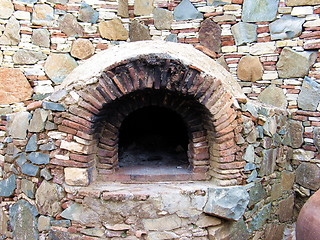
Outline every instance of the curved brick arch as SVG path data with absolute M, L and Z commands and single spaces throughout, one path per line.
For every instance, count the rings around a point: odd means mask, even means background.
M 208 151 L 196 160 L 190 159 L 193 171 L 190 180 L 202 180 L 211 178 L 223 180 L 228 179 L 234 179 L 241 182 L 241 167 L 235 160 L 235 153 L 237 149 L 235 139 L 238 129 L 237 114 L 233 107 L 234 97 L 244 97 L 238 89 L 237 84 L 223 68 L 197 50 L 181 44 L 161 43 L 162 49 L 156 48 L 150 53 L 143 51 L 139 54 L 134 54 L 130 58 L 126 58 L 128 48 L 130 48 L 130 43 L 122 49 L 119 47 L 108 55 L 104 55 L 112 58 L 114 53 L 126 56 L 121 58 L 117 55 L 118 60 L 107 64 L 103 64 L 103 69 L 92 68 L 92 73 L 88 75 L 89 67 L 93 65 L 98 58 L 97 66 L 101 63 L 101 57 L 91 59 L 72 73 L 61 86 L 74 98 L 79 98 L 77 102 L 62 101 L 67 110 L 60 120 L 61 124 L 59 130 L 70 134 L 70 140 L 81 139 L 85 142 L 82 154 L 70 153 L 72 161 L 80 162 L 79 166 L 88 168 L 94 166 L 98 169 L 100 174 L 112 173 L 117 166 L 117 146 L 118 130 L 125 115 L 119 111 L 112 114 L 107 108 L 110 104 L 130 94 L 147 89 L 155 91 L 163 90 L 180 94 L 185 97 L 189 97 L 206 111 L 202 119 L 207 119 L 202 124 L 203 130 L 191 132 L 195 136 L 190 139 L 188 154 L 200 154 L 202 146 Z M 133 45 L 132 49 L 137 50 L 137 46 L 144 44 L 148 47 L 157 46 L 158 42 L 146 42 Z M 99 135 L 101 131 L 97 132 L 97 129 L 103 129 L 105 136 L 102 143 Z M 117 120 L 105 121 L 107 113 Z M 68 150 L 67 143 L 63 142 L 60 148 Z M 204 137 L 200 143 L 194 139 Z M 182 49 L 181 57 L 177 57 Z M 187 55 L 192 59 L 186 60 Z M 234 85 L 230 87 L 230 80 Z M 209 69 L 210 65 L 215 69 Z M 79 75 L 82 71 L 85 75 Z M 79 81 L 75 80 L 78 75 Z

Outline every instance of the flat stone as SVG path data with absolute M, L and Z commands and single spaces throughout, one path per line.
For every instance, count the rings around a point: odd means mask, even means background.
M 259 202 L 267 197 L 267 193 L 263 187 L 263 185 L 259 182 L 255 184 L 254 185 L 252 188 L 251 187 L 249 192 L 250 200 L 248 205 L 250 208 L 252 207 Z
M 0 37 L 0 44 L 5 45 L 18 45 L 20 41 L 20 24 L 18 20 L 13 16 L 9 19 L 9 20 L 5 27 L 3 34 Z
M 316 5 L 320 4 L 320 0 L 286 0 L 286 5 L 289 6 L 297 6 L 312 5 Z
M 263 156 L 260 168 L 259 176 L 267 176 L 273 173 L 275 169 L 276 163 L 277 153 L 277 149 L 268 149 L 262 151 Z
M 50 172 L 47 168 L 43 168 L 42 170 L 41 168 L 40 175 L 40 176 L 44 178 L 44 179 L 48 181 L 52 179 L 53 178 Z
M 44 129 L 45 123 L 47 119 L 49 114 L 46 110 L 38 108 L 34 112 L 32 118 L 30 122 L 29 129 L 28 127 L 29 132 L 42 132 Z
M 54 183 L 47 182 L 45 179 L 41 184 L 36 193 L 36 203 L 40 214 L 48 215 L 54 217 L 62 211 L 60 210 L 62 210 L 60 201 L 65 195 L 62 188 L 58 185 Z
M 68 185 L 75 186 L 87 186 L 89 183 L 89 174 L 87 169 L 77 168 L 65 168 L 64 170 L 65 176 L 65 180 Z
M 204 208 L 205 213 L 223 218 L 233 220 L 238 220 L 242 217 L 249 202 L 249 195 L 245 188 L 241 187 L 226 187 L 222 188 L 209 188 L 208 193 L 208 200 Z
M 284 90 L 280 88 L 275 86 L 276 85 L 272 84 L 269 86 L 260 93 L 258 97 L 258 100 L 264 103 L 269 104 L 276 107 L 282 108 L 286 108 L 288 103 L 287 104 L 287 99 L 283 91 Z
M 318 190 L 320 186 L 320 169 L 316 164 L 308 163 L 301 163 L 297 169 L 296 172 L 296 182 L 302 186 L 309 189 L 314 190 Z
M 104 21 L 99 23 L 99 31 L 102 37 L 111 40 L 127 40 L 129 36 L 129 34 L 127 30 L 123 25 L 120 19 L 119 18 L 115 18 L 109 21 Z
M 276 49 L 275 42 L 262 42 L 260 43 L 256 43 L 252 46 L 250 48 L 249 53 L 252 55 L 259 55 L 270 54 L 275 53 Z
M 3 197 L 9 197 L 13 195 L 14 191 L 16 188 L 16 177 L 13 173 L 11 176 L 6 179 L 0 181 L 0 196 Z
M 56 91 L 51 94 L 49 98 L 50 101 L 54 102 L 58 102 L 65 97 L 68 93 L 68 91 L 64 89 L 62 89 L 57 91 Z
M 82 60 L 91 57 L 94 53 L 95 49 L 93 45 L 90 40 L 84 39 L 78 39 L 72 43 L 71 56 Z
M 18 0 L 18 2 L 23 2 L 28 4 L 32 4 L 37 2 L 37 0 Z
M 1 51 L 0 52 L 0 66 L 1 64 L 3 59 L 3 55 Z M 1 31 L 0 33 L 1 35 Z
M 154 24 L 155 28 L 159 30 L 162 30 L 171 29 L 171 25 L 173 21 L 173 15 L 171 11 L 161 8 L 156 8 L 153 10 Z
M 26 163 L 23 166 L 22 164 L 21 170 L 23 174 L 30 176 L 35 176 L 37 175 L 39 171 L 39 167 L 32 164 Z
M 306 76 L 304 79 L 300 93 L 299 93 L 297 101 L 298 101 L 298 107 L 304 110 L 312 111 L 316 111 L 318 106 L 320 102 L 320 84 L 310 78 Z
M 21 188 L 22 192 L 26 194 L 26 196 L 32 199 L 36 198 L 35 197 L 35 184 L 32 182 L 26 179 L 22 179 L 21 182 Z
M 106 231 L 102 228 L 87 228 L 82 230 L 81 229 L 81 233 L 89 236 L 100 237 L 104 236 L 105 232 Z
M 293 17 L 290 15 L 284 15 L 284 16 L 277 20 L 271 23 L 270 23 L 269 27 L 271 35 L 271 40 L 276 40 L 291 39 L 300 35 L 302 31 L 302 26 L 305 21 L 305 19 L 303 18 Z
M 316 147 L 319 153 L 320 151 L 320 127 L 315 127 L 313 132 L 313 136 L 314 144 Z
M 34 29 L 32 34 L 31 41 L 33 44 L 38 46 L 43 47 L 49 48 L 50 46 L 50 34 L 48 30 L 46 29 Z
M 133 20 L 131 24 L 129 26 L 129 37 L 131 42 L 137 41 L 150 40 L 151 40 L 151 37 L 150 32 L 148 27 L 142 24 L 137 20 Z
M 207 0 L 207 5 L 210 6 L 216 6 L 214 7 L 218 6 L 222 6 L 228 4 L 232 3 L 231 2 L 231 0 Z
M 294 195 L 290 195 L 288 198 L 284 199 L 279 202 L 279 208 L 278 212 L 279 220 L 280 222 L 284 222 L 291 221 L 293 217 L 294 201 Z
M 59 21 L 59 27 L 63 33 L 64 33 L 69 37 L 79 37 L 83 36 L 84 29 L 83 28 L 77 21 L 76 17 L 72 14 L 68 13 Z
M 56 147 L 54 143 L 52 142 L 48 142 L 48 143 L 40 145 L 39 149 L 42 151 L 50 151 L 56 149 Z
M 113 224 L 115 225 L 104 224 L 104 227 L 107 229 L 115 231 L 123 231 L 128 230 L 130 229 L 130 225 L 124 224 Z
M 82 3 L 79 12 L 78 19 L 83 22 L 86 22 L 95 24 L 97 21 L 99 17 L 99 12 L 95 10 L 89 5 L 85 3 Z
M 283 224 L 276 223 L 274 224 L 267 224 L 265 232 L 265 240 L 279 240 L 283 239 L 283 238 L 285 227 L 287 225 Z
M 151 12 L 152 14 L 154 8 L 153 4 L 153 0 L 135 0 L 134 3 L 134 15 L 139 16 L 147 15 L 151 15 Z
M 118 3 L 118 8 L 117 15 L 121 17 L 128 18 L 129 16 L 129 9 L 128 0 L 119 0 Z
M 247 147 L 243 156 L 243 160 L 245 160 L 245 161 L 250 163 L 254 163 L 255 159 L 255 157 L 254 146 L 250 144 L 251 145 L 247 145 L 249 146 Z
M 53 25 L 54 19 L 54 10 L 50 5 L 46 4 L 36 4 L 35 6 L 34 4 L 32 15 L 32 23 L 36 25 L 47 26 L 49 27 Z
M 210 19 L 208 18 L 201 23 L 199 33 L 199 40 L 201 45 L 207 48 L 212 51 L 216 52 L 220 52 L 221 50 L 221 31 L 222 33 L 221 27 Z
M 47 57 L 47 55 L 39 51 L 23 50 L 18 50 L 13 56 L 13 60 L 14 64 L 20 64 L 20 65 L 24 64 L 28 65 L 29 64 L 34 64 L 41 60 L 45 60 Z
M 279 0 L 245 0 L 243 4 L 242 17 L 242 21 L 245 22 L 256 22 L 269 21 L 273 21 L 276 17 L 278 6 Z
M 177 21 L 182 21 L 196 19 L 201 19 L 203 18 L 203 14 L 198 11 L 189 0 L 183 0 L 183 1 L 179 3 L 179 5 L 175 7 L 173 15 L 174 15 L 174 19 Z
M 77 67 L 78 65 L 74 58 L 73 58 L 68 54 L 58 54 L 52 53 L 47 59 L 44 66 L 45 70 L 46 73 L 51 80 L 55 83 L 60 83 L 71 73 L 73 69 Z
M 38 219 L 38 230 L 39 232 L 44 231 L 50 230 L 51 224 L 50 225 L 51 217 L 41 215 Z
M 291 15 L 294 16 L 303 16 L 312 15 L 313 13 L 313 7 L 311 6 L 301 6 L 299 7 L 293 7 L 292 12 L 291 10 Z
M 9 219 L 6 214 L 3 210 L 4 209 L 0 209 L 0 232 L 4 237 L 7 236 L 8 236 L 9 230 L 8 232 L 8 227 Z
M 291 49 L 292 48 L 285 47 L 282 51 L 280 55 L 278 63 L 276 64 L 280 79 L 281 78 L 287 78 L 304 77 L 309 74 L 308 73 L 310 68 L 314 63 L 317 57 L 317 53 L 312 51 L 309 51 L 297 52 Z
M 251 222 L 249 222 L 249 229 L 252 230 L 257 230 L 263 227 L 268 219 L 270 218 L 271 210 L 271 203 L 268 204 L 262 207 L 260 211 L 253 217 Z
M 79 203 L 74 203 L 63 211 L 60 215 L 63 218 L 78 222 L 85 225 L 88 224 L 96 224 L 101 221 L 99 219 L 99 214 L 95 212 L 91 209 L 83 205 L 77 204 Z
M 65 109 L 63 105 L 58 103 L 48 102 L 49 101 L 45 101 L 42 103 L 42 107 L 47 110 L 58 111 L 65 111 Z
M 246 163 L 246 165 L 244 167 L 244 171 L 251 171 L 256 169 L 257 168 L 255 164 L 253 163 Z
M 176 42 L 177 44 L 178 40 L 177 34 L 169 34 L 166 38 L 165 40 L 169 42 Z
M 230 71 L 230 68 L 229 68 L 227 63 L 224 57 L 225 56 L 223 56 L 219 57 L 217 60 L 216 58 L 216 62 L 220 64 L 222 66 L 228 71 Z
M 281 177 L 281 186 L 283 191 L 289 191 L 293 189 L 293 186 L 295 178 L 295 173 L 293 172 L 287 171 L 283 171 Z
M 50 230 L 49 233 L 49 239 L 66 240 L 83 240 L 83 236 L 81 236 L 77 234 L 73 234 L 68 232 L 64 232 L 57 230 Z
M 144 219 L 143 218 L 142 223 L 145 229 L 149 231 L 150 230 L 160 231 L 171 230 L 179 228 L 182 226 L 182 220 L 176 215 L 168 215 L 170 216 L 166 216 L 155 219 Z
M 298 148 L 302 145 L 303 141 L 303 136 L 304 128 L 301 121 L 289 120 L 287 121 L 286 132 L 284 136 L 284 141 L 283 143 L 290 146 L 294 148 Z
M 38 165 L 47 164 L 49 163 L 49 154 L 46 154 L 38 152 L 33 152 L 29 154 L 28 153 L 27 159 L 31 161 L 33 163 Z
M 173 232 L 163 231 L 165 232 L 152 232 L 148 233 L 148 238 L 146 239 L 153 240 L 158 240 L 175 239 L 179 239 L 179 236 Z
M 201 215 L 196 223 L 197 226 L 201 228 L 205 228 L 207 227 L 220 225 L 222 222 L 222 220 L 218 218 L 211 216 L 205 215 Z
M 10 219 L 10 223 L 13 230 L 13 233 L 14 239 L 25 240 L 38 239 L 37 217 L 38 213 L 36 207 L 32 205 L 28 202 L 27 201 L 22 199 L 18 201 L 10 207 L 9 211 Z
M 16 157 L 15 161 L 18 165 L 18 166 L 22 167 L 27 161 L 27 159 L 25 153 L 21 153 L 23 154 L 19 154 L 17 158 Z
M 237 76 L 240 80 L 247 81 L 255 82 L 258 80 L 262 79 L 263 71 L 263 67 L 259 59 L 259 57 L 255 56 L 245 56 L 241 58 L 238 64 L 237 72 Z
M 247 240 L 250 238 L 250 234 L 245 222 L 242 219 L 238 221 L 230 221 L 218 226 L 214 227 L 209 227 L 208 229 L 208 233 L 209 239 L 218 239 L 239 240 Z
M 233 34 L 236 44 L 237 45 L 241 45 L 257 41 L 257 25 L 243 22 L 239 22 L 231 27 L 232 34 Z
M 50 222 L 52 226 L 62 227 L 67 228 L 71 226 L 71 221 L 69 220 L 51 220 L 51 222 Z
M 9 0 L 0 0 L 0 7 L 1 11 L 0 14 L 0 18 L 5 19 L 6 19 L 10 18 L 12 14 L 14 11 L 14 7 L 11 1 Z
M 9 124 L 9 133 L 12 138 L 21 139 L 25 139 L 27 135 L 27 131 L 29 123 L 30 117 L 31 117 L 30 113 L 26 112 L 17 112 L 19 113 L 15 113 L 11 118 Z
M 35 134 L 33 134 L 29 139 L 27 144 L 26 147 L 25 151 L 28 152 L 32 152 L 37 150 L 38 149 L 37 140 L 37 135 Z

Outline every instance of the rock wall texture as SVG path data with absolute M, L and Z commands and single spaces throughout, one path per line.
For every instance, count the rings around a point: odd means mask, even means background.
M 281 239 L 285 225 L 293 221 L 293 205 L 299 210 L 304 201 L 320 187 L 320 17 L 320 0 L 223 0 L 191 1 L 129 0 L 107 1 L 49 0 L 45 1 L 29 0 L 0 0 L 0 187 L 0 238 L 29 239 L 92 239 L 100 238 L 115 239 L 247 239 L 254 235 L 258 239 Z M 77 104 L 89 111 L 95 111 L 98 97 L 94 95 L 94 99 L 82 96 L 78 90 L 86 90 L 84 85 L 65 89 L 68 84 L 61 84 L 77 66 L 85 64 L 95 54 L 116 45 L 143 40 L 159 40 L 182 43 L 193 46 L 221 64 L 239 84 L 245 96 L 236 98 L 235 115 L 229 114 L 227 120 L 235 120 L 241 127 L 225 134 L 227 142 L 223 149 L 210 149 L 213 156 L 217 151 L 235 162 L 217 164 L 211 175 L 219 185 L 176 187 L 175 191 L 164 189 L 144 193 L 139 186 L 133 193 L 118 186 L 111 191 L 100 186 L 78 187 L 90 183 L 96 174 L 92 170 L 95 163 L 87 154 L 92 138 L 84 131 L 91 127 L 91 119 L 69 118 L 80 113 L 72 106 Z M 228 145 L 231 135 L 237 132 L 236 148 L 232 149 Z M 232 199 L 232 205 L 223 206 L 224 199 Z M 274 106 L 259 105 L 256 101 Z M 232 189 L 241 184 L 241 189 Z M 172 206 L 185 206 L 176 209 Z M 86 81 L 88 85 L 96 83 Z

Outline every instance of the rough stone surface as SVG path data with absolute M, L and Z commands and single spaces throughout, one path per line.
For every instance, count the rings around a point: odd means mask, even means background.
M 30 153 L 27 157 L 27 159 L 31 161 L 33 163 L 39 165 L 44 164 L 48 164 L 49 162 L 49 154 L 46 154 L 38 152 L 32 152 L 34 153 Z
M 0 211 L 0 232 L 3 236 L 7 236 L 8 232 L 8 225 L 9 219 L 6 214 L 1 208 Z
M 43 108 L 47 110 L 58 111 L 65 111 L 65 109 L 63 105 L 59 103 L 55 103 L 46 101 L 44 101 L 42 105 Z
M 283 191 L 289 191 L 293 189 L 294 179 L 295 181 L 295 173 L 293 172 L 288 171 L 284 171 L 282 172 L 281 181 L 281 186 Z
M 0 196 L 3 197 L 9 197 L 13 194 L 15 189 L 16 189 L 16 177 L 13 173 L 11 176 L 6 179 L 0 181 Z
M 303 18 L 293 17 L 290 15 L 284 15 L 284 16 L 277 20 L 271 23 L 270 23 L 269 27 L 271 35 L 271 40 L 274 40 L 291 39 L 300 35 L 302 31 L 302 26 L 305 21 L 305 19 Z
M 85 3 L 82 3 L 79 12 L 78 19 L 83 22 L 86 22 L 95 24 L 97 21 L 99 17 L 99 12 L 98 12 L 95 10 L 89 5 Z
M 316 5 L 320 4 L 320 0 L 286 0 L 286 5 L 289 6 L 296 6 L 311 5 Z
M 68 54 L 56 54 L 52 53 L 47 59 L 45 63 L 45 72 L 54 83 L 61 83 L 68 74 L 78 65 L 76 61 Z
M 38 214 L 36 207 L 32 205 L 25 200 L 20 200 L 13 205 L 12 205 L 9 211 L 10 219 L 10 223 L 13 230 L 13 233 L 14 239 L 18 240 L 25 240 L 38 239 L 37 219 L 36 217 Z
M 74 203 L 66 209 L 60 214 L 63 218 L 72 220 L 78 222 L 79 222 L 82 224 L 96 224 L 98 221 L 99 223 L 99 217 L 98 213 L 94 212 L 93 210 L 88 208 L 83 205 L 77 204 L 79 203 Z
M 65 168 L 64 170 L 65 176 L 65 180 L 68 185 L 69 185 L 85 186 L 89 184 L 89 176 L 88 171 L 87 169 L 75 168 Z
M 32 23 L 36 25 L 47 26 L 49 26 L 48 27 L 53 25 L 54 15 L 54 10 L 50 5 L 46 4 L 36 4 L 35 6 L 34 4 L 32 15 Z
M 308 188 L 312 190 L 318 190 L 320 186 L 320 169 L 316 164 L 308 163 L 301 163 L 297 169 L 296 172 L 296 182 L 302 186 L 306 188 Z
M 29 139 L 25 149 L 26 152 L 31 152 L 36 151 L 38 147 L 37 144 L 37 135 L 35 134 L 33 134 Z
M 99 31 L 102 37 L 111 40 L 127 40 L 129 36 L 128 32 L 123 25 L 120 19 L 119 18 L 115 18 L 109 21 L 104 21 L 99 23 Z
M 44 130 L 46 119 L 47 121 L 48 115 L 48 111 L 47 111 L 43 109 L 39 109 L 39 108 L 34 111 L 33 116 L 30 122 L 29 129 L 28 127 L 29 132 L 40 132 Z
M 263 227 L 268 219 L 269 219 L 271 212 L 271 203 L 270 203 L 267 205 L 263 206 L 261 210 L 254 216 L 251 222 L 249 222 L 249 229 L 256 230 L 257 230 Z
M 263 156 L 260 168 L 259 176 L 267 176 L 273 173 L 275 169 L 276 164 L 277 150 L 278 149 L 268 149 L 262 151 Z
M 304 129 L 301 121 L 290 120 L 287 122 L 286 133 L 284 136 L 284 144 L 288 145 L 294 148 L 298 148 L 302 145 L 303 141 L 303 133 Z
M 150 15 L 153 11 L 154 8 L 153 4 L 153 0 L 135 0 L 134 3 L 134 14 L 138 16 L 146 15 Z
M 9 0 L 0 0 L 0 10 L 1 8 L 0 14 L 0 18 L 5 19 L 6 19 L 10 18 L 12 14 L 14 11 L 14 7 L 11 1 Z
M 45 168 L 43 169 L 41 169 L 40 174 L 40 176 L 44 178 L 44 179 L 48 181 L 52 179 L 52 176 L 49 170 Z
M 201 23 L 199 33 L 199 40 L 201 45 L 215 52 L 220 52 L 221 48 L 221 33 L 222 31 L 220 26 L 212 21 L 212 20 L 208 18 Z
M 249 239 L 250 235 L 250 234 L 244 221 L 242 219 L 238 221 L 234 221 L 222 224 L 222 225 L 214 227 L 209 227 L 208 230 L 209 239 L 218 239 L 239 240 L 245 240 Z
M 287 104 L 287 99 L 283 91 L 284 90 L 280 88 L 275 86 L 276 85 L 272 84 L 271 85 L 262 91 L 258 97 L 259 101 L 272 105 L 276 107 L 282 108 L 286 108 L 288 103 Z
M 39 51 L 22 50 L 18 50 L 13 56 L 13 62 L 16 64 L 34 64 L 41 60 L 45 60 L 47 57 L 47 55 Z
M 20 25 L 18 20 L 13 16 L 9 19 L 9 20 L 5 27 L 3 34 L 0 37 L 0 44 L 7 45 L 18 45 L 20 41 Z
M 33 177 L 37 175 L 39 171 L 39 167 L 32 164 L 26 163 L 22 165 L 21 169 L 22 173 L 29 176 L 33 176 Z
M 231 27 L 231 30 L 235 40 L 237 46 L 238 45 L 244 45 L 242 44 L 254 42 L 257 40 L 257 25 L 243 22 L 239 22 Z
M 278 213 L 280 222 L 284 222 L 291 221 L 293 216 L 294 202 L 294 195 L 291 195 L 286 199 L 281 200 L 279 204 L 279 208 Z
M 48 30 L 46 29 L 34 29 L 32 34 L 31 41 L 34 44 L 41 47 L 50 47 L 50 34 Z
M 208 200 L 205 206 L 204 211 L 205 213 L 232 220 L 238 220 L 242 217 L 249 202 L 249 195 L 247 191 L 242 187 L 227 187 L 223 188 L 209 189 L 208 194 Z
M 41 184 L 36 193 L 36 203 L 40 214 L 42 214 L 54 217 L 62 211 L 60 201 L 65 195 L 62 188 L 58 185 L 54 183 L 50 183 L 45 180 L 41 183 Z
M 251 47 L 250 48 L 249 53 L 252 55 L 258 55 L 271 54 L 275 52 L 276 48 L 275 43 L 273 42 L 260 42 L 255 44 Z
M 21 188 L 22 192 L 26 194 L 26 196 L 32 199 L 34 199 L 35 195 L 35 184 L 32 182 L 26 179 L 22 179 L 21 182 Z
M 237 75 L 239 79 L 245 81 L 249 81 L 254 82 L 261 79 L 263 74 L 263 67 L 259 59 L 259 57 L 253 56 L 245 56 L 240 59 L 237 70 Z
M 265 240 L 282 240 L 284 235 L 285 225 L 286 224 L 281 224 L 277 223 L 275 224 L 267 224 L 265 234 Z
M 51 218 L 46 216 L 41 215 L 38 219 L 38 229 L 41 233 L 41 231 L 45 231 L 50 230 L 50 224 Z
M 151 39 L 150 32 L 148 27 L 142 24 L 137 20 L 133 20 L 129 27 L 129 37 L 131 42 L 138 41 L 149 40 Z
M 83 35 L 84 30 L 82 26 L 78 23 L 76 17 L 73 15 L 69 13 L 68 13 L 60 20 L 59 25 L 59 26 L 62 32 L 66 34 L 69 37 L 78 37 Z
M 211 226 L 216 226 L 221 224 L 222 222 L 222 220 L 218 218 L 211 216 L 205 215 L 201 215 L 196 223 L 196 225 L 202 228 L 205 228 Z
M 78 39 L 72 43 L 71 56 L 82 60 L 91 57 L 94 53 L 95 49 L 93 45 L 90 40 L 84 39 Z
M 9 133 L 12 138 L 23 139 L 25 139 L 27 135 L 27 131 L 29 123 L 30 117 L 30 113 L 26 112 L 19 112 L 13 115 L 12 118 L 9 123 Z
M 304 77 L 307 75 L 310 68 L 314 63 L 316 59 L 317 55 L 315 52 L 306 52 L 308 51 L 301 52 L 297 52 L 291 49 L 292 48 L 285 47 L 282 51 L 280 55 L 278 63 L 276 64 L 280 79 L 281 78 L 285 78 Z
M 21 71 L 21 70 L 17 69 L 7 68 L 0 68 L 1 81 L 0 82 L 0 100 L 1 104 L 9 104 L 19 102 L 30 99 L 33 91 L 28 81 Z
M 313 136 L 314 144 L 316 147 L 319 153 L 320 151 L 320 127 L 315 127 L 314 129 Z
M 189 0 L 183 0 L 179 5 L 175 7 L 174 12 L 174 18 L 176 21 L 180 21 L 203 18 L 203 16 L 193 5 Z
M 126 18 L 129 17 L 129 11 L 128 0 L 119 0 L 118 3 L 118 9 L 117 14 L 118 16 Z
M 320 84 L 308 77 L 305 77 L 302 86 L 301 90 L 298 97 L 298 107 L 304 110 L 312 111 L 316 111 L 318 106 L 320 102 Z
M 276 17 L 276 15 L 278 7 L 279 0 L 244 0 L 243 6 L 242 19 L 243 22 L 254 22 L 269 21 L 273 21 Z
M 178 228 L 182 226 L 182 220 L 176 215 L 168 215 L 170 216 L 165 216 L 160 218 L 154 219 L 143 219 L 142 222 L 146 230 L 152 230 L 159 231 L 172 230 Z
M 250 198 L 249 205 L 247 206 L 251 207 L 258 203 L 259 202 L 267 197 L 267 194 L 263 186 L 260 182 L 258 182 L 251 188 L 250 189 L 249 194 Z
M 171 28 L 171 24 L 173 21 L 173 14 L 168 10 L 161 8 L 155 8 L 153 12 L 154 20 L 154 25 L 156 29 L 161 30 L 169 29 Z

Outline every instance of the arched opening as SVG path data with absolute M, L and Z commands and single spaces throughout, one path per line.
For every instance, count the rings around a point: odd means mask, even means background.
M 127 116 L 124 120 L 119 130 L 119 167 L 133 167 L 138 166 L 159 167 L 163 166 L 181 168 L 188 168 L 189 164 L 187 153 L 189 140 L 187 127 L 179 114 L 168 108 L 156 106 L 149 106 L 138 109 Z

